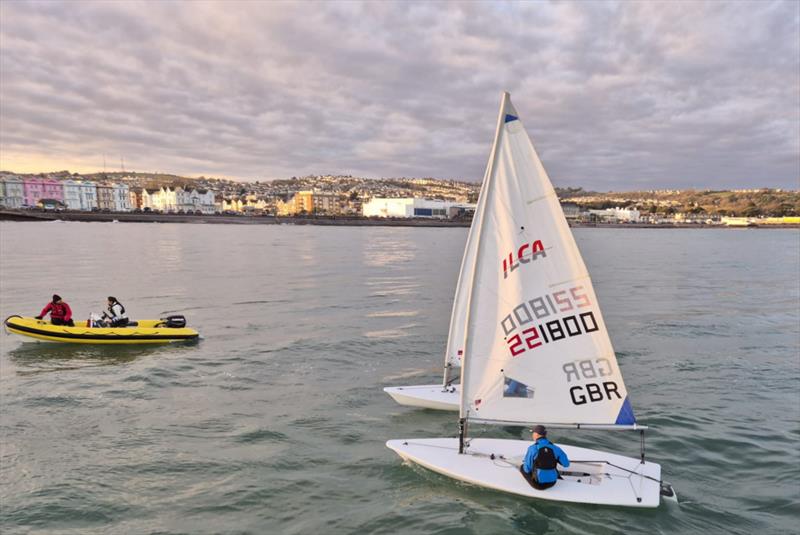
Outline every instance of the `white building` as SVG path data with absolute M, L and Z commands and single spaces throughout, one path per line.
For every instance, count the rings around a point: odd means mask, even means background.
M 131 203 L 129 186 L 126 184 L 113 184 L 112 189 L 113 203 L 115 211 L 124 212 L 131 211 L 132 207 Z
M 72 210 L 81 210 L 80 193 L 80 187 L 78 182 L 72 180 L 68 180 L 63 183 L 63 201 L 67 209 Z
M 21 208 L 24 203 L 24 184 L 22 178 L 15 176 L 8 176 L 2 179 L 3 184 L 0 196 L 0 205 L 7 207 L 5 208 L 16 209 Z
M 142 209 L 149 208 L 153 211 L 170 212 L 174 212 L 178 210 L 176 192 L 168 187 L 166 188 L 162 187 L 158 189 L 142 189 Z
M 595 216 L 602 221 L 636 223 L 640 221 L 640 212 L 635 209 L 625 209 L 617 207 L 613 208 L 609 208 L 604 210 L 589 210 L 589 213 Z
M 195 212 L 199 211 L 204 214 L 212 214 L 216 211 L 214 199 L 214 192 L 204 189 L 185 189 L 180 187 L 175 190 L 176 204 L 176 208 L 185 212 Z
M 98 207 L 96 183 L 89 181 L 79 182 L 79 191 L 82 210 L 91 210 Z
M 385 217 L 408 218 L 419 217 L 447 219 L 450 207 L 460 206 L 467 207 L 470 205 L 448 201 L 435 200 L 416 198 L 378 198 L 377 197 L 363 204 L 362 212 L 365 217 Z
M 88 181 L 78 181 L 68 180 L 63 183 L 64 193 L 64 203 L 67 209 L 88 211 L 98 207 L 97 200 L 97 191 L 95 183 Z

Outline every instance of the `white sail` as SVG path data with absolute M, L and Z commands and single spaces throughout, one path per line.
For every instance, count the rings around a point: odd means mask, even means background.
M 588 273 L 563 214 L 556 193 L 507 93 L 503 95 L 495 140 L 464 258 L 472 256 L 472 265 L 461 268 L 469 273 L 462 380 L 461 416 L 471 419 L 522 423 L 634 425 L 635 421 L 627 393 Z
M 445 366 L 443 383 L 446 387 L 457 376 L 452 371 L 455 367 L 460 367 L 463 355 L 464 344 L 467 315 L 467 305 L 468 297 L 472 287 L 472 278 L 477 242 L 476 221 L 474 217 L 470 227 L 458 278 L 451 316 L 445 358 Z
M 465 274 L 465 268 L 469 266 L 471 272 L 471 267 L 474 262 L 471 258 L 470 243 L 468 239 L 464 255 L 455 294 L 451 316 L 445 358 L 443 383 L 446 387 L 457 375 L 453 373 L 453 369 L 461 366 L 466 319 L 466 307 L 467 295 L 470 285 L 464 282 L 471 273 Z

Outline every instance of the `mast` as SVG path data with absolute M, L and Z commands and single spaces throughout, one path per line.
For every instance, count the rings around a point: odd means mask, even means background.
M 472 259 L 470 286 L 467 294 L 465 322 L 462 363 L 461 371 L 460 428 L 460 441 L 459 454 L 464 452 L 464 441 L 466 433 L 467 407 L 467 391 L 465 387 L 469 372 L 468 363 L 472 347 L 470 332 L 470 321 L 472 317 L 473 296 L 474 286 L 479 265 L 478 260 L 481 250 L 481 242 L 483 235 L 483 219 L 485 210 L 488 203 L 488 198 L 492 191 L 492 185 L 498 145 L 504 118 L 504 113 L 510 101 L 510 94 L 504 91 L 502 95 L 493 145 L 480 193 L 479 203 L 473 221 L 473 227 L 470 232 L 470 240 L 475 232 L 476 241 L 474 255 Z

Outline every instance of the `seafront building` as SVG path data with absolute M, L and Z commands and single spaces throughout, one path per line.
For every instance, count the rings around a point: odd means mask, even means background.
M 97 196 L 97 205 L 100 210 L 105 211 L 114 211 L 114 205 L 113 186 L 109 184 L 96 184 Z
M 113 211 L 126 212 L 132 210 L 130 197 L 130 193 L 128 185 L 115 183 L 112 186 Z
M 223 213 L 230 212 L 242 212 L 245 203 L 238 197 L 224 198 L 226 197 L 220 197 L 217 201 L 218 211 Z
M 45 199 L 59 202 L 63 201 L 63 188 L 61 182 L 54 180 L 31 177 L 23 180 L 24 198 L 24 205 L 32 207 L 37 205 L 39 201 Z
M 23 206 L 29 207 L 36 206 L 37 202 L 44 197 L 44 190 L 42 182 L 40 179 L 32 178 L 28 178 L 23 181 L 24 197 L 24 201 Z
M 2 193 L 3 197 L 0 199 L 0 203 L 7 208 L 14 209 L 18 209 L 23 206 L 25 197 L 24 190 L 24 184 L 22 179 L 16 176 L 9 176 L 2 180 L 3 186 Z
M 142 201 L 142 190 L 129 189 L 129 203 L 132 210 L 140 210 L 143 208 Z
M 275 213 L 280 216 L 299 215 L 336 215 L 347 213 L 347 196 L 338 193 L 312 190 L 301 190 L 287 195 L 285 199 L 277 198 L 275 201 Z
M 589 210 L 590 217 L 592 217 L 604 222 L 613 222 L 636 223 L 640 222 L 641 218 L 640 210 L 615 207 L 602 210 Z
M 179 187 L 175 189 L 176 206 L 177 210 L 188 213 L 195 213 L 199 212 L 205 214 L 213 214 L 216 210 L 214 192 L 204 189 L 185 188 Z
M 88 181 L 78 181 L 68 180 L 63 183 L 63 200 L 66 207 L 71 210 L 91 210 L 98 207 L 97 202 L 97 188 L 95 183 Z
M 476 205 L 438 200 L 414 198 L 374 198 L 363 204 L 362 212 L 365 217 L 406 218 L 418 217 L 431 218 L 446 218 L 451 217 L 451 213 L 457 213 L 461 211 L 474 211 Z
M 146 210 L 170 213 L 177 211 L 177 197 L 176 192 L 169 187 L 166 188 L 162 187 L 157 189 L 151 188 L 146 188 L 141 191 L 142 201 L 142 209 Z
M 580 207 L 577 203 L 571 202 L 563 202 L 562 200 L 561 204 L 562 210 L 567 221 L 575 221 L 579 219 L 581 215 Z

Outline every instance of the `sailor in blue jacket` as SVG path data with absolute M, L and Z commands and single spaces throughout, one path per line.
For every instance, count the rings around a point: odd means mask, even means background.
M 534 443 L 528 449 L 520 470 L 528 482 L 535 488 L 541 490 L 554 486 L 559 477 L 556 467 L 559 463 L 565 468 L 570 466 L 568 458 L 564 451 L 546 438 L 547 430 L 543 425 L 536 425 L 531 432 Z

